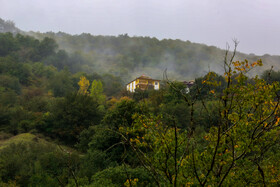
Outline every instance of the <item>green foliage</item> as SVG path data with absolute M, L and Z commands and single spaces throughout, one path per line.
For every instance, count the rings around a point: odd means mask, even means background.
M 8 117 L 9 121 L 4 127 L 4 123 L 3 125 L 3 129 L 7 132 L 14 133 L 12 134 L 17 134 L 21 132 L 27 132 L 35 127 L 36 116 L 32 113 L 26 110 L 21 107 L 17 106 L 17 107 L 10 108 L 8 109 L 9 119 Z
M 91 83 L 90 94 L 96 101 L 98 101 L 100 104 L 105 102 L 106 97 L 107 96 L 103 95 L 103 86 L 101 81 L 93 80 L 92 85 Z
M 131 125 L 133 121 L 132 117 L 134 113 L 142 111 L 137 107 L 137 103 L 135 101 L 125 97 L 123 98 L 121 98 L 119 102 L 117 102 L 114 106 L 110 108 L 104 118 L 102 123 L 108 125 L 114 129 L 118 129 L 119 126 L 129 126 Z
M 36 76 L 41 78 L 42 77 L 50 78 L 57 72 L 55 67 L 53 66 L 45 66 L 43 63 L 37 62 L 32 65 L 32 73 Z
M 120 186 L 124 185 L 127 180 L 132 179 L 137 179 L 142 182 L 137 183 L 137 185 L 142 186 L 153 186 L 154 184 L 151 179 L 151 176 L 146 172 L 144 168 L 141 167 L 137 168 L 132 168 L 128 166 L 124 165 L 116 167 L 106 169 L 93 175 L 92 178 L 93 183 L 90 185 L 94 186 L 103 185 L 116 186 Z
M 152 175 L 154 180 L 158 185 L 162 184 L 162 185 L 166 184 L 183 185 L 185 182 L 177 183 L 177 178 L 181 175 L 183 175 L 180 170 L 182 165 L 182 160 L 186 155 L 186 147 L 188 144 L 186 136 L 188 135 L 185 130 L 181 130 L 177 127 L 175 122 L 169 126 L 161 122 L 161 117 L 150 117 L 139 115 L 134 116 L 135 121 L 132 127 L 124 127 L 120 129 L 121 132 L 129 136 L 124 136 L 125 141 L 129 141 L 133 149 L 141 161 L 141 162 L 146 168 L 148 172 Z
M 254 67 L 262 65 L 261 60 L 251 63 L 247 60 L 241 61 L 225 61 L 224 68 L 226 72 L 222 75 L 211 72 L 197 79 L 188 94 L 186 85 L 181 82 L 162 81 L 160 91 L 137 92 L 132 95 L 124 91 L 123 83 L 144 70 L 155 77 L 161 77 L 166 66 L 172 77 L 180 77 L 179 81 L 198 73 L 202 69 L 207 69 L 205 64 L 215 64 L 223 52 L 216 48 L 175 40 L 158 40 L 154 38 L 132 37 L 125 35 L 114 37 L 93 36 L 86 34 L 71 36 L 64 33 L 37 34 L 38 39 L 20 34 L 0 34 L 0 186 L 166 186 L 246 186 L 279 185 L 280 178 L 279 145 L 279 97 L 280 89 L 278 72 L 270 70 L 263 73 L 262 78 L 248 76 L 248 72 L 254 71 Z M 62 143 L 75 147 L 71 149 L 58 145 Z M 79 87 L 83 87 L 83 94 L 77 94 Z M 88 81 L 78 82 L 83 75 Z M 47 142 L 43 139 L 54 140 L 56 144 Z M 120 98 L 121 94 L 131 97 Z M 36 136 L 30 133 L 44 133 Z M 61 46 L 70 42 L 71 46 Z M 75 149 L 82 152 L 77 155 Z M 268 58 L 279 59 L 275 56 Z
M 50 79 L 48 87 L 52 92 L 55 97 L 61 97 L 65 96 L 70 93 L 75 91 L 75 90 L 73 86 L 73 81 L 72 81 L 70 72 L 66 69 L 65 69 L 62 71 L 58 72 Z
M 123 88 L 123 79 L 122 75 L 118 76 L 113 76 L 115 75 L 109 74 L 107 73 L 102 76 L 102 81 L 104 88 L 104 94 L 107 96 L 119 96 L 120 94 L 120 92 Z
M 136 102 L 128 98 L 122 98 L 113 105 L 107 112 L 103 118 L 101 124 L 93 128 L 93 127 L 83 132 L 80 137 L 80 143 L 77 145 L 84 150 L 88 147 L 88 150 L 92 151 L 96 150 L 101 152 L 101 153 L 107 155 L 103 157 L 107 159 L 112 163 L 117 163 L 121 164 L 124 159 L 129 163 L 133 165 L 138 165 L 138 160 L 131 154 L 131 150 L 124 145 L 121 144 L 121 136 L 117 133 L 116 133 L 121 126 L 131 126 L 133 121 L 132 117 L 133 117 L 134 113 L 142 113 L 141 109 Z
M 6 106 L 14 106 L 17 102 L 17 96 L 16 92 L 12 90 L 8 90 L 4 91 L 0 90 L 0 101 L 1 105 Z M 1 90 L 1 86 L 0 88 Z
M 261 78 L 265 80 L 266 82 L 271 83 L 276 81 L 279 82 L 280 80 L 280 73 L 279 71 L 275 71 L 271 69 L 272 70 L 267 70 L 262 73 Z
M 149 93 L 152 91 L 146 90 L 141 90 L 140 88 L 136 88 L 135 91 L 132 96 L 135 101 L 140 101 L 148 98 L 149 97 Z
M 11 118 L 10 112 L 8 108 L 9 107 L 5 107 L 1 105 L 0 106 L 0 127 L 1 131 L 4 130 L 8 125 L 9 127 L 9 123 Z
M 189 41 L 174 40 L 168 39 L 159 40 L 155 38 L 130 36 L 126 35 L 112 36 L 96 36 L 88 34 L 72 35 L 60 32 L 56 33 L 52 32 L 42 33 L 29 32 L 28 34 L 40 39 L 47 37 L 55 39 L 61 49 L 71 53 L 78 51 L 84 60 L 77 59 L 76 62 L 83 64 L 81 69 L 77 69 L 77 71 L 83 71 L 89 73 L 96 71 L 100 73 L 108 73 L 122 77 L 125 83 L 130 81 L 144 72 L 156 78 L 162 78 L 162 73 L 167 67 L 168 73 L 170 78 L 180 80 L 190 80 L 203 75 L 210 70 L 222 74 L 224 73 L 222 65 L 225 51 L 213 46 L 207 46 L 203 44 L 193 43 Z M 250 61 L 255 61 L 260 58 L 264 60 L 264 69 L 253 70 L 249 74 L 254 75 L 260 73 L 265 69 L 268 69 L 272 66 L 279 69 L 279 64 L 280 56 L 274 55 L 262 55 L 264 56 L 249 55 L 237 52 L 236 59 L 247 59 Z M 110 95 L 105 91 L 106 96 Z M 104 91 L 106 85 L 104 83 Z
M 220 115 L 219 110 L 221 107 L 221 103 L 216 100 L 211 101 L 211 100 L 209 101 L 201 102 L 197 102 L 195 106 L 194 105 L 195 110 L 193 116 L 193 118 L 195 126 L 199 126 L 204 127 L 207 131 L 213 126 L 217 126 L 219 122 Z
M 90 95 L 93 99 L 95 101 L 100 105 L 98 110 L 105 111 L 105 107 L 106 97 L 103 93 L 103 86 L 101 81 L 93 80 L 92 84 L 91 85 L 90 91 Z
M 74 167 L 77 162 L 74 155 L 69 156 L 65 154 L 53 145 L 47 142 L 43 142 L 35 136 L 28 134 L 23 135 L 17 137 L 17 141 L 13 140 L 12 143 L 7 144 L 5 147 L 0 149 L 0 178 L 2 182 L 7 183 L 13 181 L 17 184 L 21 186 L 35 185 L 36 186 L 40 185 L 49 186 L 57 186 L 60 184 L 59 181 L 64 183 L 64 184 L 68 183 L 70 171 L 68 169 L 67 164 L 71 162 L 71 167 Z
M 189 107 L 184 103 L 176 103 L 176 101 L 173 101 L 168 103 L 160 105 L 160 113 L 162 114 L 163 118 L 162 120 L 166 122 L 164 123 L 172 123 L 173 120 L 176 120 L 176 122 L 178 125 L 178 127 L 183 128 L 185 129 L 189 127 L 190 121 L 190 107 Z
M 174 123 L 171 121 L 175 120 L 178 125 L 178 127 L 183 128 L 185 129 L 189 127 L 190 121 L 190 108 L 185 102 L 183 95 L 187 97 L 189 96 L 186 92 L 186 88 L 187 88 L 185 84 L 178 82 L 172 82 L 172 85 L 166 85 L 164 89 L 161 92 L 161 103 L 158 103 L 158 109 L 159 109 L 158 113 L 162 115 L 162 119 L 166 124 L 170 123 Z M 174 89 L 172 88 L 176 88 L 176 90 Z
M 6 34 L 1 34 L 0 37 L 0 56 L 7 56 L 8 54 L 18 50 L 19 48 L 19 47 L 15 41 L 15 39 L 12 34 L 13 33 L 4 33 Z
M 209 72 L 203 77 L 197 78 L 195 81 L 195 86 L 191 87 L 191 93 L 193 96 L 194 97 L 198 97 L 201 99 L 213 99 L 213 98 L 211 94 L 216 93 L 217 93 L 221 94 L 226 87 L 226 81 L 224 77 L 215 73 L 216 72 Z M 209 93 L 210 91 L 210 95 Z M 198 95 L 195 95 L 196 94 Z
M 91 126 L 87 129 L 84 129 L 79 135 L 79 141 L 76 145 L 76 147 L 77 147 L 79 151 L 83 152 L 87 152 L 87 151 L 89 148 L 89 144 L 94 136 L 95 136 L 96 132 L 99 129 L 95 127 L 97 126 Z
M 226 86 L 222 92 L 216 90 L 208 89 L 208 96 L 210 100 L 217 100 L 206 102 L 201 98 L 199 106 L 195 105 L 197 102 L 197 97 L 188 97 L 182 93 L 179 88 L 171 84 L 173 90 L 184 98 L 186 103 L 190 106 L 191 117 L 190 122 L 191 127 L 188 131 L 178 128 L 175 118 L 168 123 L 164 124 L 161 116 L 158 117 L 138 115 L 134 115 L 134 122 L 132 127 L 126 127 L 118 128 L 124 141 L 129 143 L 132 149 L 158 185 L 202 185 L 200 186 L 210 185 L 219 186 L 224 185 L 228 186 L 237 185 L 241 186 L 257 184 L 259 185 L 274 184 L 278 184 L 279 178 L 279 171 L 273 169 L 278 162 L 270 162 L 276 158 L 270 154 L 272 150 L 278 154 L 277 148 L 279 140 L 278 135 L 280 131 L 279 126 L 279 97 L 278 93 L 280 89 L 279 82 L 269 84 L 257 77 L 253 78 L 251 82 L 248 82 L 248 78 L 245 74 L 257 65 L 262 66 L 261 60 L 250 64 L 246 59 L 245 61 L 225 62 L 226 71 L 224 78 L 227 82 Z M 204 114 L 200 116 L 204 121 L 207 116 L 216 116 L 207 118 L 212 125 L 209 132 L 202 132 L 197 128 L 192 128 L 196 123 L 200 124 L 198 115 L 195 111 L 202 108 Z M 212 79 L 212 75 L 208 74 L 202 83 L 213 87 L 213 88 L 221 86 L 215 79 Z M 218 113 L 209 111 L 209 104 L 215 106 Z
M 66 143 L 70 143 L 71 144 L 75 143 L 77 139 L 79 134 L 85 129 L 92 125 L 96 125 L 100 122 L 102 115 L 98 109 L 98 105 L 91 97 L 87 95 L 82 95 L 74 93 L 67 95 L 64 99 L 59 100 L 55 103 L 47 120 L 49 132 L 59 138 Z
M 107 165 L 104 166 L 106 166 L 111 164 L 120 163 L 122 162 L 124 150 L 124 145 L 120 144 L 121 140 L 120 136 L 115 131 L 111 129 L 107 126 L 102 126 L 100 125 L 95 128 L 95 133 L 88 140 L 88 144 L 87 142 L 88 147 L 88 151 L 92 152 L 97 151 L 97 153 L 105 155 L 104 156 L 103 160 L 107 162 Z M 104 162 L 99 162 L 102 163 Z
M 83 158 L 81 162 L 81 169 L 79 174 L 80 176 L 84 176 L 94 181 L 94 179 L 92 179 L 92 176 L 97 173 L 100 172 L 109 167 L 113 167 L 117 166 L 117 163 L 111 158 L 111 154 L 109 154 L 103 151 L 91 149 L 87 153 Z
M 1 64 L 0 73 L 15 77 L 17 77 L 20 83 L 26 85 L 30 84 L 31 68 L 28 64 L 21 63 L 17 63 L 8 58 L 6 59 L 4 59 L 0 60 Z
M 56 50 L 58 46 L 55 41 L 56 40 L 46 37 L 40 42 L 40 43 L 38 47 L 38 52 L 41 57 L 42 58 L 55 54 L 55 50 Z
M 23 107 L 29 111 L 36 112 L 47 112 L 49 108 L 49 104 L 50 98 L 44 94 L 44 90 L 39 88 L 27 88 L 29 89 L 24 89 L 21 98 L 20 103 Z
M 18 78 L 6 75 L 0 75 L 0 86 L 2 91 L 12 89 L 10 90 L 14 90 L 17 94 L 20 94 L 21 90 L 20 84 Z

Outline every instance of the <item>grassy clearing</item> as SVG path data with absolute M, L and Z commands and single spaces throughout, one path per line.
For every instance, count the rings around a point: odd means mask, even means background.
M 36 143 L 49 144 L 51 144 L 45 140 L 39 138 L 35 135 L 30 133 L 23 133 L 9 138 L 8 139 L 4 139 L 0 140 L 0 150 L 12 144 L 16 144 L 24 142 L 28 143 L 32 142 Z
M 59 145 L 53 142 L 50 142 L 46 140 L 39 135 L 35 135 L 30 133 L 24 133 L 13 136 L 9 134 L 1 134 L 0 143 L 0 150 L 12 144 L 25 143 L 33 143 L 40 144 L 46 146 L 56 146 L 56 147 L 60 149 L 61 148 L 66 152 L 70 153 L 73 152 L 78 152 L 73 149 L 69 147 L 62 145 L 59 147 Z

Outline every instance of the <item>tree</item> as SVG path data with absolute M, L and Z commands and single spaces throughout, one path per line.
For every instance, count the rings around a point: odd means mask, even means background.
M 123 88 L 122 80 L 121 77 L 112 75 L 113 74 L 106 74 L 102 76 L 102 81 L 104 88 L 104 92 L 106 96 L 114 96 L 119 95 L 119 93 Z
M 79 92 L 77 93 L 81 94 L 86 95 L 88 94 L 88 90 L 89 86 L 90 85 L 89 80 L 87 80 L 85 76 L 82 76 L 81 75 L 80 80 L 78 84 L 80 88 L 79 87 Z
M 103 86 L 101 81 L 100 80 L 96 81 L 98 80 L 93 80 L 90 90 L 90 94 L 92 98 L 93 96 L 93 99 L 97 101 L 99 104 L 104 105 L 105 101 L 106 101 L 106 97 L 103 93 Z
M 5 56 L 13 52 L 18 50 L 19 49 L 19 45 L 18 44 L 13 36 L 13 34 L 11 33 L 0 33 L 0 56 Z
M 15 59 L 11 58 L 2 58 L 4 59 L 0 59 L 1 60 L 0 67 L 0 73 L 7 74 L 18 78 L 20 83 L 25 85 L 29 85 L 31 76 L 32 75 L 31 68 L 30 64 L 24 63 L 17 63 Z
M 13 90 L 18 94 L 22 91 L 21 90 L 20 84 L 18 78 L 12 76 L 4 75 L 0 75 L 0 88 L 4 88 L 6 90 L 12 89 Z
M 187 155 L 186 148 L 188 143 L 186 138 L 187 134 L 184 130 L 181 131 L 176 125 L 172 127 L 165 124 L 161 122 L 161 116 L 157 117 L 141 115 L 136 114 L 134 117 L 135 121 L 132 127 L 124 127 L 120 128 L 120 132 L 124 133 L 129 136 L 123 136 L 124 140 L 129 143 L 141 163 L 151 175 L 158 186 L 166 184 L 174 184 L 174 186 L 180 185 L 184 184 L 178 182 L 181 172 L 180 170 L 182 165 L 183 158 Z
M 56 40 L 46 37 L 40 42 L 40 43 L 38 47 L 38 54 L 39 54 L 41 59 L 48 56 L 53 55 L 54 55 L 56 50 L 58 47 L 58 46 L 55 41 Z
M 61 100 L 57 100 L 57 103 L 55 103 L 47 120 L 47 127 L 44 128 L 50 132 L 47 132 L 49 135 L 59 137 L 63 141 L 68 144 L 76 144 L 79 134 L 90 126 L 99 124 L 101 119 L 102 115 L 98 109 L 98 103 L 91 98 L 90 96 L 81 94 L 71 93 Z
M 161 117 L 154 117 L 150 115 L 141 116 L 137 115 L 134 116 L 134 121 L 131 127 L 125 127 L 120 129 L 124 142 L 128 143 L 132 148 L 144 167 L 150 172 L 158 186 L 167 184 L 175 186 L 186 185 L 195 185 L 205 186 L 209 185 L 218 186 L 228 186 L 237 185 L 241 186 L 252 185 L 256 185 L 278 184 L 280 171 L 271 168 L 278 167 L 278 162 L 270 162 L 276 158 L 270 153 L 275 150 L 278 156 L 277 146 L 278 148 L 280 128 L 279 124 L 280 100 L 278 93 L 280 89 L 279 83 L 276 82 L 269 84 L 257 77 L 253 78 L 253 82 L 248 80 L 246 73 L 257 66 L 262 66 L 262 61 L 250 63 L 246 60 L 242 61 L 233 61 L 235 49 L 232 56 L 229 60 L 227 54 L 224 62 L 226 86 L 222 93 L 209 90 L 208 95 L 213 97 L 218 103 L 217 108 L 219 116 L 217 121 L 213 121 L 211 129 L 202 136 L 202 134 L 197 135 L 198 130 L 195 126 L 194 120 L 195 104 L 198 100 L 199 96 L 199 90 L 192 98 L 188 95 L 182 94 L 186 103 L 190 108 L 190 126 L 187 130 L 179 129 L 175 120 L 173 123 L 163 124 Z M 210 79 L 206 79 L 201 83 L 217 87 L 220 85 Z M 170 81 L 170 86 L 180 94 L 180 91 Z M 205 103 L 201 99 L 200 102 Z
M 66 69 L 63 70 L 59 72 L 55 72 L 57 73 L 50 79 L 48 87 L 52 92 L 55 97 L 61 97 L 65 96 L 70 93 L 76 90 L 74 89 L 73 84 L 72 78 L 70 72 Z
M 276 81 L 280 82 L 280 71 L 277 71 L 277 72 L 272 69 L 268 70 L 267 70 L 263 72 L 261 76 L 266 82 L 271 83 L 275 81 Z
M 58 69 L 59 70 L 61 70 L 66 67 L 70 69 L 71 68 L 69 62 L 69 57 L 65 50 L 60 50 L 56 53 L 54 53 L 45 57 L 43 60 L 44 64 L 48 65 L 52 65 Z
M 80 137 L 80 144 L 79 146 L 85 150 L 87 146 L 90 151 L 99 151 L 103 152 L 107 157 L 103 158 L 112 161 L 110 162 L 115 162 L 121 164 L 123 160 L 123 154 L 128 153 L 125 160 L 133 165 L 137 165 L 137 160 L 131 152 L 127 146 L 127 150 L 121 142 L 121 136 L 118 134 L 116 134 L 119 128 L 124 127 L 131 126 L 133 121 L 133 113 L 141 113 L 146 110 L 142 111 L 140 106 L 134 101 L 128 98 L 122 98 L 108 109 L 100 124 L 83 132 Z M 92 136 L 88 136 L 89 133 Z

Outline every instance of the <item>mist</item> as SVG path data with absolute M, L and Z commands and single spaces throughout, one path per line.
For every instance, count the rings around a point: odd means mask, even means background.
M 233 38 L 237 38 L 240 42 L 238 50 L 244 53 L 253 53 L 259 55 L 270 54 L 275 55 L 280 54 L 280 38 L 278 34 L 280 31 L 280 11 L 279 13 L 280 2 L 276 0 L 264 0 L 249 1 L 239 0 L 233 1 L 211 0 L 204 0 L 200 1 L 190 0 L 186 1 L 182 0 L 165 1 L 155 0 L 124 0 L 120 1 L 108 0 L 82 0 L 84 1 L 64 0 L 28 0 L 24 1 L 18 0 L 0 0 L 0 17 L 6 20 L 13 20 L 18 27 L 25 31 L 35 31 L 46 32 L 50 31 L 57 32 L 61 31 L 72 34 L 90 33 L 93 35 L 111 35 L 116 36 L 127 33 L 130 37 L 137 36 L 144 36 L 155 37 L 159 39 L 179 39 L 184 41 L 188 40 L 193 42 L 216 46 L 223 49 L 226 47 L 226 42 L 230 42 Z

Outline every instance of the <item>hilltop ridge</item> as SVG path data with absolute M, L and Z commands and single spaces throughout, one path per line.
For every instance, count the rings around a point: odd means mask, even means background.
M 64 50 L 71 54 L 77 54 L 83 58 L 76 61 L 76 71 L 107 73 L 122 77 L 125 82 L 144 73 L 158 79 L 162 78 L 162 74 L 166 68 L 170 78 L 179 80 L 192 79 L 203 75 L 209 71 L 214 71 L 218 73 L 223 73 L 223 63 L 225 52 L 224 50 L 214 46 L 208 46 L 204 44 L 195 43 L 188 41 L 165 39 L 160 40 L 156 38 L 136 36 L 129 36 L 126 34 L 115 36 L 96 36 L 91 34 L 85 33 L 78 35 L 72 35 L 62 32 L 55 33 L 51 32 L 44 33 L 29 31 L 31 32 L 24 32 L 25 35 L 28 35 L 40 40 L 46 37 L 54 39 L 57 43 L 60 49 Z M 275 70 L 279 70 L 280 64 L 280 56 L 266 54 L 262 56 L 238 52 L 235 59 L 240 60 L 248 59 L 250 61 L 256 61 L 262 59 L 264 66 L 259 70 L 251 72 L 251 75 L 260 74 L 263 70 L 270 69 L 272 65 Z M 19 32 L 24 33 L 20 29 L 16 28 L 12 21 L 8 21 L 0 20 L 0 27 L 3 31 L 15 33 Z
M 0 18 L 0 33 L 10 32 L 14 34 L 22 32 L 19 28 L 16 27 L 14 22 L 10 20 L 6 20 L 6 21 Z

